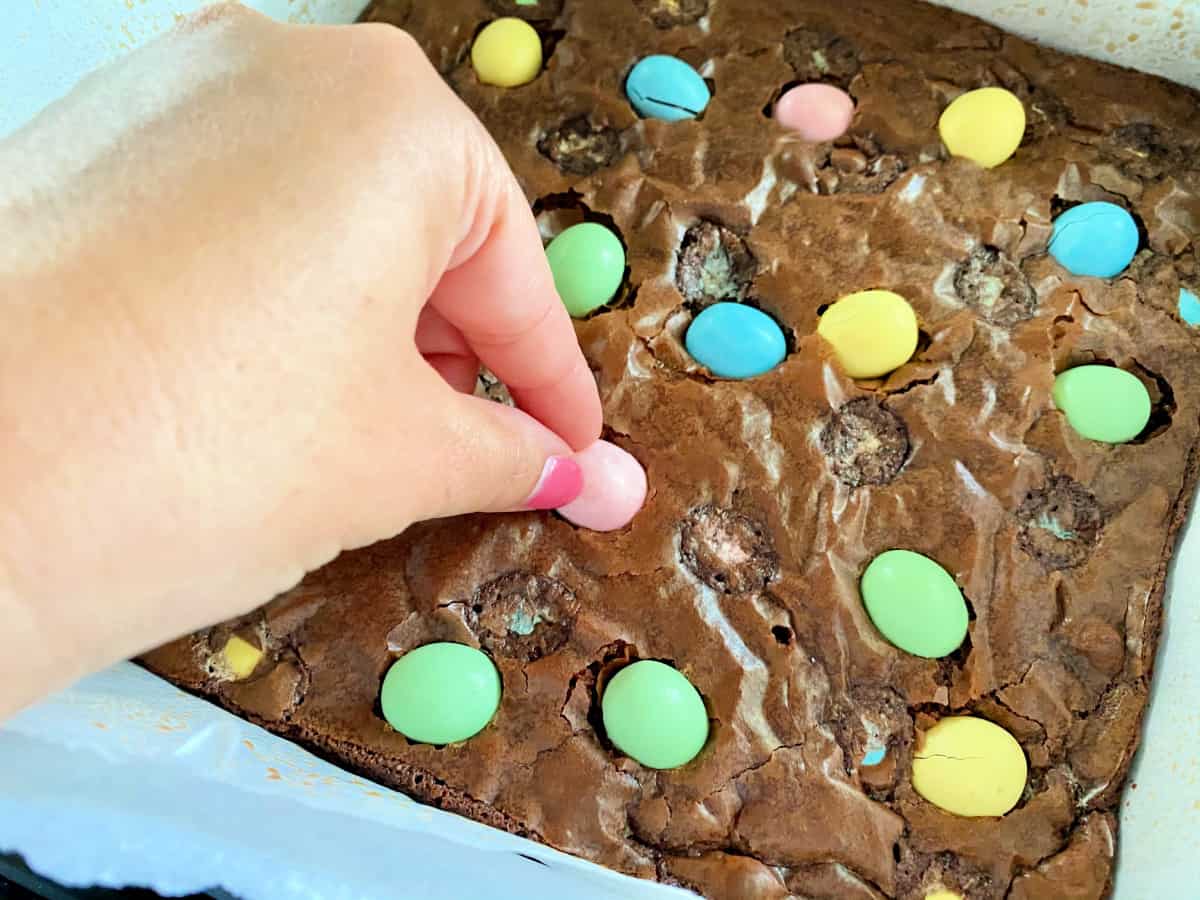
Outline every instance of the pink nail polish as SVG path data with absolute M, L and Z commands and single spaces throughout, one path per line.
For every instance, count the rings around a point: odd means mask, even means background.
M 547 459 L 538 483 L 524 505 L 526 509 L 541 510 L 554 509 L 569 503 L 577 498 L 583 489 L 583 473 L 579 465 L 570 457 L 558 456 Z

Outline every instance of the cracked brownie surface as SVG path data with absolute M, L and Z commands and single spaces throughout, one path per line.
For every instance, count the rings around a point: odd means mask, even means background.
M 147 654 L 150 668 L 338 761 L 415 797 L 640 877 L 684 885 L 713 898 L 920 898 L 941 887 L 971 898 L 1103 898 L 1110 889 L 1119 796 L 1138 738 L 1160 626 L 1165 569 L 1194 487 L 1200 420 L 1200 339 L 1176 314 L 1180 288 L 1200 288 L 1200 96 L 1175 84 L 1038 47 L 970 18 L 905 0 L 706 0 L 511 3 L 507 0 L 377 1 L 365 18 L 406 27 L 503 148 L 548 236 L 585 218 L 610 224 L 627 247 L 629 274 L 613 303 L 576 325 L 601 391 L 608 437 L 637 456 L 649 474 L 648 503 L 628 528 L 606 535 L 579 530 L 551 513 L 480 516 L 425 523 L 388 542 L 344 555 L 256 613 Z M 500 711 L 480 735 L 447 748 L 411 744 L 382 721 L 377 702 L 382 676 L 398 654 L 438 639 L 480 646 L 495 662 L 504 681 Z M 911 760 L 921 731 L 955 712 L 993 720 L 1020 741 L 1031 768 L 1023 800 L 1004 818 L 958 818 L 927 803 L 911 788 Z M 632 659 L 666 660 L 702 693 L 712 724 L 708 746 L 683 769 L 652 772 L 618 753 L 602 734 L 597 691 Z M 954 576 L 972 612 L 967 642 L 944 660 L 917 659 L 888 644 L 869 621 L 857 582 L 872 557 L 894 547 L 925 553 Z M 903 294 L 917 311 L 923 336 L 914 359 L 884 379 L 859 383 L 844 377 L 815 333 L 819 313 L 842 294 L 878 286 Z M 732 299 L 762 308 L 784 327 L 790 353 L 776 370 L 745 382 L 713 379 L 687 355 L 682 338 L 693 316 L 713 302 Z M 1124 446 L 1089 442 L 1072 431 L 1050 397 L 1056 372 L 1090 361 L 1117 364 L 1144 381 L 1154 406 L 1147 430 Z M 1133 212 L 1143 241 L 1132 267 L 1111 281 L 1071 276 L 1045 253 L 1054 216 L 1076 203 L 1107 199 Z M 961 91 L 1001 84 L 1023 100 L 1029 125 L 1016 157 L 992 171 L 946 156 L 936 132 L 939 113 Z M 702 119 L 671 123 L 637 119 L 621 88 L 633 63 L 654 52 L 689 60 L 716 89 Z M 534 82 L 512 90 L 479 85 L 466 58 L 474 32 L 498 14 L 526 17 L 542 33 L 547 65 Z M 833 144 L 802 144 L 764 114 L 782 87 L 800 79 L 844 85 L 858 102 L 852 130 Z M 266 654 L 249 679 L 231 681 L 211 662 L 232 633 L 250 637 Z

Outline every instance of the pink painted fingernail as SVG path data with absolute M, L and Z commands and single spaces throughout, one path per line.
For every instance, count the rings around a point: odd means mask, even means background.
M 555 509 L 571 502 L 579 496 L 583 488 L 583 471 L 573 458 L 562 456 L 555 456 L 547 459 L 538 482 L 530 496 L 524 504 L 525 508 L 535 510 Z

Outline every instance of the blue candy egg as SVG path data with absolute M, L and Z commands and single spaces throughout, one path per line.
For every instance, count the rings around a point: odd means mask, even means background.
M 1188 325 L 1194 327 L 1200 325 L 1200 297 L 1185 288 L 1181 288 L 1178 301 L 1178 308 L 1181 319 Z
M 625 86 L 626 93 L 635 110 L 643 117 L 673 121 L 694 118 L 703 112 L 710 99 L 708 86 L 696 70 L 675 56 L 653 55 L 644 58 L 635 65 L 627 78 Z
M 1139 239 L 1136 223 L 1130 213 L 1115 204 L 1104 202 L 1089 202 L 1069 209 L 1055 220 L 1048 251 L 1071 274 L 1104 278 L 1110 278 L 1120 273 L 1129 265 L 1137 251 Z
M 770 371 L 782 362 L 786 354 L 786 341 L 781 328 L 770 316 L 752 307 L 732 302 L 721 302 L 708 307 L 695 318 L 686 334 L 685 345 L 692 357 L 719 377 L 735 379 L 751 378 Z

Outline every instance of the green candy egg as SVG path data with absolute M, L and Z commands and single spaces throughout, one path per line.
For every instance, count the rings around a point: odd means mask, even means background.
M 910 654 L 925 658 L 939 658 L 953 653 L 962 643 L 968 630 L 968 611 L 961 593 L 951 575 L 932 559 L 909 550 L 890 550 L 880 554 L 867 566 L 859 584 L 862 598 L 870 619 L 888 641 Z
M 501 692 L 501 681 L 494 663 L 481 651 L 465 645 L 453 643 L 431 643 L 411 651 L 392 664 L 384 679 L 381 692 L 381 704 L 384 717 L 394 729 L 413 741 L 434 744 L 447 744 L 465 740 L 476 734 L 488 724 L 498 708 Z
M 1136 376 L 1124 370 L 1104 365 L 1084 365 L 1067 370 L 1057 376 L 1053 390 L 1053 397 L 1057 408 L 1065 414 L 1068 422 L 1077 433 L 1090 440 L 1114 444 L 1130 441 L 1143 431 L 1151 415 L 1151 401 L 1146 387 Z
M 613 299 L 621 283 L 625 267 L 625 253 L 620 241 L 612 231 L 602 225 L 592 222 L 585 222 L 567 228 L 551 241 L 546 250 L 556 289 L 571 317 L 582 317 Z
M 608 737 L 617 748 L 643 765 L 656 769 L 669 769 L 681 766 L 693 759 L 704 746 L 708 735 L 708 719 L 703 700 L 687 678 L 671 666 L 652 660 L 641 660 L 622 668 L 605 687 L 601 701 L 603 724 Z

